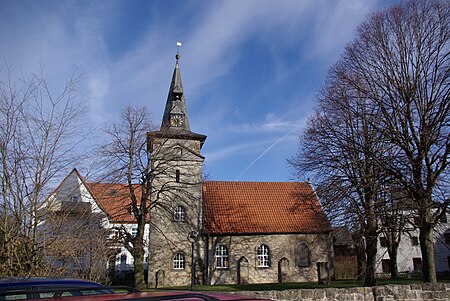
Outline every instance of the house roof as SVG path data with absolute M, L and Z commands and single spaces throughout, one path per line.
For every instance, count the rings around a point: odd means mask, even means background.
M 352 246 L 354 243 L 350 232 L 348 228 L 344 226 L 333 229 L 334 246 Z
M 331 227 L 310 184 L 303 182 L 241 182 L 207 181 L 203 183 L 204 232 L 211 235 L 240 234 L 294 233 L 323 233 L 331 231 Z M 111 183 L 86 182 L 75 168 L 76 173 L 102 211 L 107 215 L 111 222 L 135 223 L 135 219 L 130 209 L 131 202 L 127 185 Z M 136 195 L 139 201 L 141 189 L 139 185 L 134 185 Z
M 130 209 L 131 203 L 129 190 L 127 185 L 108 183 L 86 183 L 87 186 L 92 196 L 99 206 L 108 216 L 112 222 L 129 222 L 131 223 L 136 221 Z M 139 185 L 135 184 L 133 186 L 135 190 L 135 194 L 138 199 L 138 206 L 141 195 L 141 189 Z
M 289 233 L 323 233 L 331 231 L 331 227 L 310 184 L 302 182 L 240 182 L 206 181 L 203 186 L 204 216 L 204 229 L 206 233 L 213 235 L 238 234 Z

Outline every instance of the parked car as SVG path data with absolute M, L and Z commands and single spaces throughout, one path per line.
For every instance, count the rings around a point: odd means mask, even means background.
M 268 299 L 262 299 L 234 294 L 203 292 L 165 291 L 155 291 L 151 292 L 141 292 L 121 293 L 101 295 L 78 296 L 59 298 L 54 298 L 63 301 L 72 301 L 76 300 L 85 301 L 113 301 L 117 300 L 136 301 L 175 301 L 173 300 L 182 301 L 254 301 L 260 301 L 264 300 L 268 301 Z
M 112 290 L 98 283 L 92 281 L 76 279 L 33 277 L 28 278 L 0 278 L 0 300 L 13 300 L 36 299 L 40 299 L 67 296 L 77 296 L 101 294 L 110 294 L 114 293 Z

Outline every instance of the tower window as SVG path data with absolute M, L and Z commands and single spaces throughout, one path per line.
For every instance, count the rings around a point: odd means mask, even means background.
M 177 168 L 175 178 L 176 178 L 176 182 L 179 183 L 180 181 L 180 172 Z
M 174 215 L 174 221 L 178 221 L 183 222 L 185 221 L 186 213 L 185 208 L 182 206 L 178 206 L 175 208 Z
M 173 258 L 173 268 L 177 270 L 185 269 L 185 257 L 183 253 L 177 253 Z
M 220 268 L 223 269 L 228 268 L 229 264 L 228 257 L 228 251 L 227 247 L 223 245 L 220 245 L 216 247 L 215 255 L 216 263 L 216 268 Z

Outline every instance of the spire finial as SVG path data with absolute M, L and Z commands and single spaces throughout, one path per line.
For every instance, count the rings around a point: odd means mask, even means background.
M 180 50 L 180 46 L 182 46 L 182 43 L 178 41 L 176 43 L 177 47 L 177 51 L 176 58 L 177 62 L 180 58 L 180 54 L 179 52 Z

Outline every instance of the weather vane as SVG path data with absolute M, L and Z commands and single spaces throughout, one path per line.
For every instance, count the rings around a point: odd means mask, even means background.
M 177 61 L 177 63 L 180 58 L 179 49 L 180 51 L 180 46 L 182 46 L 182 43 L 178 41 L 176 42 L 177 48 L 176 59 Z

